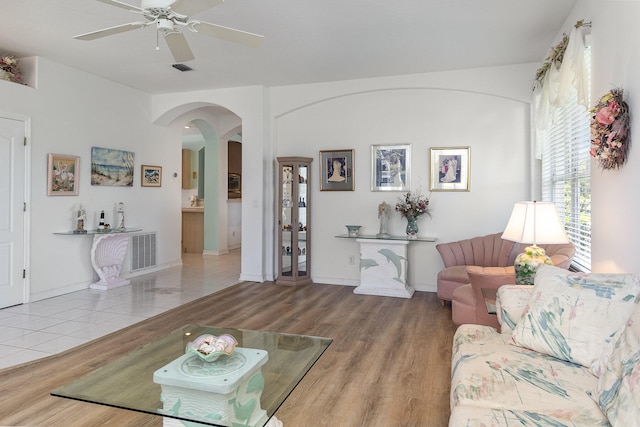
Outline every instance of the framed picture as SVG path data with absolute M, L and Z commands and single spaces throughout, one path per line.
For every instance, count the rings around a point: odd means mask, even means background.
M 320 151 L 320 191 L 354 191 L 354 150 L 336 150 L 330 151 Z
M 162 166 L 141 165 L 141 187 L 161 187 L 162 179 Z
M 54 154 L 48 154 L 47 185 L 47 196 L 78 196 L 79 183 L 78 181 L 79 175 L 79 157 L 75 156 Z
M 403 145 L 373 145 L 371 155 L 371 191 L 409 191 L 410 187 L 411 151 L 411 144 Z
M 431 164 L 430 187 L 430 191 L 469 191 L 470 187 L 470 147 L 444 147 L 442 148 L 431 148 L 430 153 Z
M 235 173 L 228 173 L 228 199 L 241 199 L 241 174 Z
M 110 186 L 133 187 L 134 166 L 135 154 L 128 151 L 96 147 L 92 147 L 91 152 L 91 185 L 100 186 Z

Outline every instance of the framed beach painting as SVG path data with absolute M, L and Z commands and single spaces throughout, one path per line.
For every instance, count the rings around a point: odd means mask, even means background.
M 320 151 L 320 191 L 354 191 L 354 150 L 332 150 Z
M 470 191 L 470 147 L 443 147 L 441 148 L 431 148 L 430 153 L 431 172 L 430 177 L 430 191 Z
M 400 191 L 404 192 L 410 190 L 411 154 L 411 144 L 405 144 L 403 145 L 372 145 L 371 158 L 371 191 Z
M 121 150 L 97 147 L 92 147 L 91 152 L 91 185 L 98 186 L 112 186 L 133 187 L 134 166 L 135 154 L 132 152 Z
M 161 187 L 162 181 L 162 166 L 141 165 L 141 187 Z
M 77 156 L 54 154 L 48 154 L 47 181 L 47 196 L 76 196 L 80 193 L 78 191 L 79 185 L 78 179 L 79 177 L 79 157 Z

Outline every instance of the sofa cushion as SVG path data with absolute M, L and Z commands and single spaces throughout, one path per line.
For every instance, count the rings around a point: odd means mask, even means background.
M 498 320 L 500 324 L 500 330 L 502 334 L 507 334 L 510 338 L 527 305 L 532 294 L 533 287 L 529 285 L 503 285 L 497 290 L 496 308 Z
M 595 392 L 598 380 L 587 368 L 526 349 L 508 344 L 510 338 L 490 327 L 477 325 L 461 325 L 454 335 L 452 363 L 452 376 L 450 400 L 452 411 L 451 426 L 482 426 L 481 422 L 468 422 L 467 415 L 475 420 L 478 415 L 482 421 L 495 421 L 493 417 L 502 414 L 515 421 L 512 425 L 538 426 L 542 425 L 565 426 L 608 426 L 607 420 L 592 396 Z M 535 416 L 538 420 L 559 419 L 564 422 L 557 424 L 535 423 Z M 504 419 L 496 424 L 489 422 L 486 426 L 507 426 Z M 529 422 L 515 422 L 521 418 Z M 465 420 L 454 424 L 454 419 Z M 467 411 L 458 408 L 472 408 Z
M 598 363 L 607 339 L 611 339 L 624 324 L 633 310 L 640 288 L 640 276 L 629 274 L 576 274 L 554 266 L 540 265 L 537 272 L 532 296 L 520 320 L 515 327 L 512 337 L 514 344 L 591 368 L 595 374 L 599 371 Z
M 636 305 L 635 309 L 626 324 L 614 345 L 610 354 L 606 356 L 607 362 L 603 367 L 596 391 L 599 404 L 608 417 L 613 426 L 627 426 L 636 425 L 640 420 L 640 305 Z

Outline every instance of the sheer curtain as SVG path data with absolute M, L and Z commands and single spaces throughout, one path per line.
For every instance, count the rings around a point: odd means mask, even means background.
M 584 59 L 584 53 L 585 45 L 582 25 L 573 28 L 568 41 L 561 65 L 557 67 L 554 63 L 550 67 L 541 84 L 537 86 L 533 93 L 533 119 L 534 127 L 535 155 L 537 159 L 541 158 L 543 150 L 549 140 L 549 133 L 556 110 L 567 105 L 572 98 L 572 93 L 576 94 L 578 104 L 588 109 L 588 86 L 586 65 Z

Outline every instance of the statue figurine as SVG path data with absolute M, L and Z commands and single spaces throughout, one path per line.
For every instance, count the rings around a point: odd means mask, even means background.
M 118 222 L 119 224 L 118 229 L 122 231 L 126 230 L 125 223 L 125 216 L 124 211 L 123 202 L 119 202 L 117 206 Z
M 378 207 L 378 216 L 380 219 L 380 228 L 379 232 L 376 236 L 377 238 L 381 238 L 385 239 L 390 237 L 389 230 L 388 230 L 391 212 L 391 207 L 386 202 L 382 202 Z
M 84 234 L 88 231 L 84 229 L 84 225 L 86 218 L 86 210 L 82 209 L 81 205 L 77 213 L 76 221 L 77 225 L 75 230 L 72 232 L 75 234 Z

